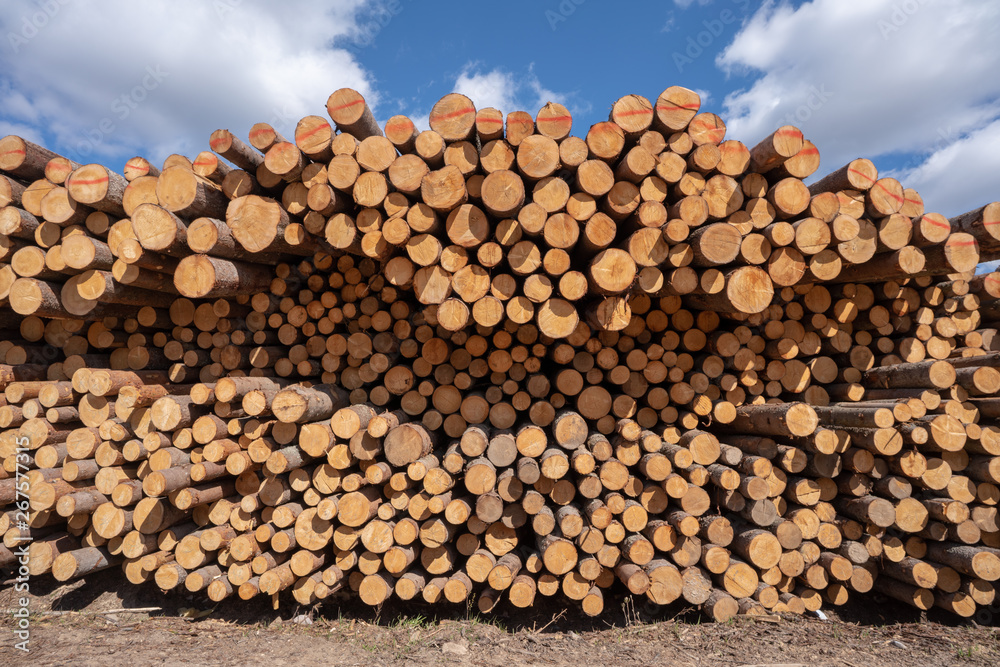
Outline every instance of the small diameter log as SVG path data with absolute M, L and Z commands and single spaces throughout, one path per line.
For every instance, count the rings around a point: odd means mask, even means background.
M 66 182 L 66 187 L 70 195 L 75 201 L 111 215 L 124 216 L 123 197 L 125 190 L 129 183 L 123 176 L 111 171 L 99 164 L 88 164 L 77 169 L 70 175 Z
M 263 161 L 263 155 L 252 147 L 245 144 L 228 130 L 224 129 L 214 130 L 210 137 L 209 142 L 211 149 L 240 168 L 249 172 L 254 172 Z
M 812 184 L 809 188 L 810 194 L 814 195 L 825 192 L 835 192 L 849 190 L 864 192 L 870 189 L 878 179 L 878 171 L 871 161 L 860 157 Z
M 329 419 L 339 410 L 349 404 L 347 392 L 335 385 L 328 384 L 310 387 L 296 386 L 291 386 L 281 390 L 273 400 L 271 408 L 278 420 L 287 423 L 306 423 Z

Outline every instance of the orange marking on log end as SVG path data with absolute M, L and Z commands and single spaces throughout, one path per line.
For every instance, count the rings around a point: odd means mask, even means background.
M 355 106 L 364 103 L 364 99 L 359 99 L 334 107 L 328 107 L 328 111 L 331 112 L 341 110 L 346 108 Z
M 259 136 L 263 134 L 270 133 L 274 134 L 273 128 L 259 128 L 261 129 L 254 130 L 249 133 L 249 137 L 254 137 Z
M 468 108 L 460 109 L 446 114 L 432 115 L 430 118 L 434 120 L 442 120 L 454 118 L 459 117 L 466 114 L 475 113 L 475 109 L 470 107 Z
M 711 125 L 707 121 L 703 121 L 694 129 L 700 129 L 714 142 L 719 142 L 725 135 L 725 129 Z
M 643 114 L 652 114 L 654 109 L 650 108 L 651 109 L 638 109 L 619 112 L 615 112 L 615 116 L 628 117 Z
M 319 125 L 312 129 L 304 132 L 298 133 L 296 136 L 296 141 L 304 140 L 310 137 L 315 134 L 321 130 L 330 128 L 329 124 L 325 123 Z
M 219 162 L 215 159 L 210 160 L 204 159 L 206 160 L 197 160 L 193 162 L 193 166 L 205 166 L 214 165 Z
M 949 241 L 945 244 L 950 247 L 964 247 L 978 245 L 978 243 L 975 239 L 970 241 Z
M 898 202 L 904 202 L 904 198 L 902 196 L 889 192 L 880 182 L 876 182 L 875 185 L 876 187 L 888 196 Z
M 921 219 L 922 222 L 927 222 L 936 227 L 950 229 L 951 225 L 948 223 L 939 221 L 927 216 L 922 216 Z
M 798 130 L 794 130 L 788 129 L 790 130 L 780 130 L 775 132 L 775 136 L 790 136 L 795 137 L 802 138 L 802 133 Z
M 572 122 L 572 116 L 554 116 L 552 117 L 539 117 L 537 122 Z
M 21 149 L 16 149 L 8 151 L 7 151 L 1 154 L 0 155 L 8 155 L 13 154 L 24 155 L 26 154 L 25 150 Z
M 387 123 L 385 130 L 395 129 L 413 129 L 414 127 L 413 122 L 406 120 L 400 120 L 395 122 Z
M 78 179 L 72 179 L 71 185 L 93 185 L 109 181 L 107 176 L 103 176 L 93 179 L 82 180 Z
M 656 109 L 663 111 L 671 111 L 683 109 L 686 110 L 693 110 L 697 111 L 700 107 L 700 103 L 682 104 L 678 104 L 671 102 L 666 102 L 657 106 Z
M 848 172 L 859 175 L 868 180 L 874 183 L 875 178 L 865 173 L 859 171 L 852 168 L 848 168 Z
M 796 155 L 811 155 L 819 153 L 818 149 L 814 147 L 810 148 L 806 148 L 799 151 Z
M 482 118 L 477 118 L 476 122 L 479 123 L 499 124 L 503 125 L 503 120 L 495 118 L 484 117 Z

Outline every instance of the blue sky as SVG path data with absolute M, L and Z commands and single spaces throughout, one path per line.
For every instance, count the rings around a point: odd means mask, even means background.
M 0 133 L 21 133 L 80 161 L 100 161 L 120 169 L 127 158 L 139 154 L 159 162 L 172 151 L 192 155 L 206 148 L 210 131 L 225 126 L 243 137 L 255 121 L 270 121 L 289 136 L 302 115 L 325 115 L 324 102 L 331 91 L 349 85 L 366 95 L 380 120 L 404 112 L 423 127 L 434 100 L 455 89 L 470 95 L 477 106 L 535 112 L 548 100 L 564 103 L 574 115 L 574 135 L 583 136 L 591 124 L 604 120 L 615 99 L 633 92 L 654 99 L 666 86 L 681 85 L 703 92 L 703 108 L 723 116 L 731 137 L 751 145 L 791 119 L 819 146 L 824 174 L 861 155 L 922 193 L 929 209 L 953 215 L 1000 197 L 1000 4 L 992 0 L 814 0 L 810 2 L 754 2 L 750 0 L 669 0 L 608 3 L 597 0 L 511 0 L 502 4 L 411 0 L 347 0 L 268 2 L 264 0 L 103 0 L 5 0 L 0 11 Z

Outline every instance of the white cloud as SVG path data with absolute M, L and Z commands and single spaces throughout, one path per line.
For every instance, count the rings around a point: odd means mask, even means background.
M 419 131 L 430 130 L 429 119 L 429 113 L 425 113 L 417 116 L 410 116 L 411 120 Z
M 751 145 L 788 121 L 799 126 L 818 147 L 824 160 L 819 173 L 826 173 L 859 156 L 937 153 L 922 167 L 907 177 L 907 185 L 918 185 L 930 210 L 961 211 L 989 200 L 987 173 L 996 174 L 1000 135 L 995 126 L 1000 113 L 1000 76 L 996 76 L 996 63 L 1000 61 L 1000 41 L 996 36 L 1000 5 L 993 0 L 872 0 L 862 3 L 833 0 L 815 0 L 797 7 L 769 2 L 749 20 L 717 60 L 717 65 L 730 72 L 761 73 L 750 87 L 730 93 L 724 101 L 729 135 Z M 961 165 L 960 174 L 944 174 L 943 163 Z M 969 140 L 959 140 L 949 153 L 949 145 L 962 136 Z
M 978 274 L 988 273 L 995 271 L 1000 270 L 1000 260 L 995 261 L 981 264 L 977 267 L 976 272 Z
M 548 102 L 555 102 L 565 105 L 569 111 L 576 113 L 586 113 L 590 108 L 589 104 L 574 103 L 577 95 L 557 92 L 545 87 L 539 80 L 532 64 L 525 75 L 518 75 L 499 67 L 483 72 L 479 63 L 471 62 L 466 64 L 457 78 L 453 90 L 469 97 L 478 109 L 490 107 L 498 109 L 506 114 L 512 111 L 523 110 L 533 115 Z
M 515 98 L 520 85 L 516 82 L 513 74 L 499 69 L 495 69 L 485 73 L 481 73 L 470 64 L 465 67 L 456 80 L 454 87 L 454 92 L 460 93 L 470 98 L 478 108 L 493 107 L 505 112 L 518 110 Z
M 253 122 L 270 122 L 290 137 L 298 120 L 305 115 L 325 115 L 325 100 L 333 90 L 346 86 L 357 88 L 374 107 L 379 100 L 371 77 L 350 51 L 335 45 L 373 37 L 364 13 L 368 0 L 337 0 L 322 8 L 304 1 L 269 3 L 262 0 L 181 0 L 140 3 L 124 0 L 87 3 L 58 0 L 38 4 L 27 0 L 7 0 L 0 11 L 0 35 L 5 35 L 4 76 L 16 94 L 0 90 L 0 115 L 47 137 L 46 143 L 76 159 L 99 160 L 126 152 L 141 153 L 158 162 L 171 151 L 192 155 L 207 148 L 209 133 L 222 126 L 244 138 Z M 57 7 L 50 17 L 38 17 L 42 6 Z M 28 27 L 36 17 L 37 35 Z
M 1000 200 L 1000 137 L 1000 119 L 932 153 L 918 167 L 894 175 L 908 186 L 917 189 L 930 209 L 951 216 L 966 212 L 990 202 Z

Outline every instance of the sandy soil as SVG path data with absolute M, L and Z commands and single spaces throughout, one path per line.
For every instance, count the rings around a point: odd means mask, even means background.
M 11 608 L 15 606 L 15 593 L 8 587 L 1 591 L 0 664 L 43 665 L 315 665 L 566 665 L 846 665 L 850 667 L 965 665 L 1000 665 L 1000 636 L 997 629 L 932 611 L 928 616 L 885 599 L 871 598 L 828 612 L 830 620 L 784 616 L 753 620 L 745 617 L 723 624 L 705 623 L 696 612 L 682 606 L 656 607 L 626 597 L 607 600 L 605 616 L 591 620 L 554 598 L 527 613 L 502 603 L 491 615 L 478 614 L 473 607 L 391 603 L 377 610 L 344 598 L 308 610 L 289 604 L 274 612 L 268 600 L 228 601 L 213 607 L 182 594 L 163 594 L 151 585 L 133 587 L 109 571 L 61 587 L 43 577 L 33 582 L 30 652 L 27 656 L 13 648 Z M 182 618 L 181 611 L 192 607 L 212 613 L 197 620 Z M 139 613 L 114 610 L 156 607 L 157 611 Z M 1000 614 L 979 619 L 997 624 Z

